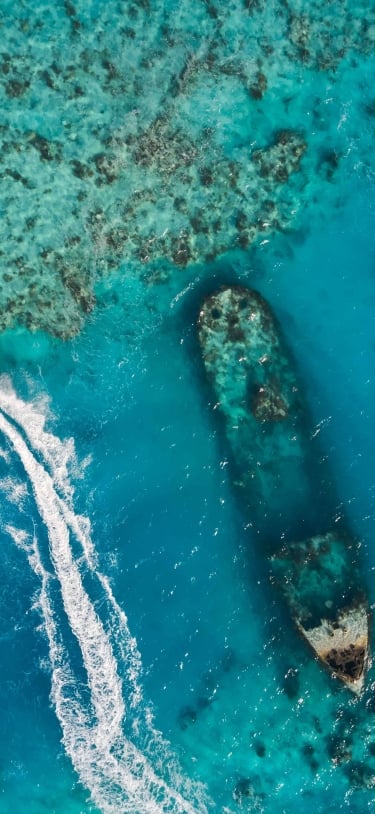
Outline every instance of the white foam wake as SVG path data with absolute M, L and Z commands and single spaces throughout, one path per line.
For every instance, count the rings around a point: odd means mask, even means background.
M 34 407 L 25 403 L 15 395 L 8 380 L 2 379 L 0 389 L 0 430 L 7 438 L 21 461 L 30 483 L 38 510 L 47 530 L 54 582 L 57 578 L 66 618 L 79 646 L 87 678 L 90 702 L 84 705 L 77 688 L 77 680 L 70 661 L 59 613 L 54 607 L 50 589 L 51 577 L 43 566 L 36 534 L 28 550 L 30 564 L 41 581 L 39 602 L 48 639 L 52 671 L 52 699 L 62 728 L 64 745 L 82 782 L 89 790 L 95 804 L 106 814 L 184 814 L 195 814 L 206 810 L 198 787 L 179 777 L 178 770 L 168 769 L 168 782 L 154 770 L 148 755 L 123 733 L 127 710 L 124 701 L 124 689 L 114 648 L 114 643 L 125 663 L 130 715 L 141 705 L 142 695 L 139 679 L 140 659 L 135 640 L 130 634 L 126 616 L 115 600 L 108 579 L 95 569 L 95 554 L 90 535 L 90 523 L 85 519 L 74 514 L 73 491 L 69 481 L 67 463 L 74 450 L 70 441 L 68 454 L 62 442 L 44 430 L 44 418 Z M 97 578 L 106 596 L 113 630 L 105 627 L 84 587 L 80 569 L 80 560 L 74 558 L 71 539 L 80 544 L 85 564 Z M 150 721 L 148 735 L 152 747 L 164 760 L 173 762 L 168 750 Z

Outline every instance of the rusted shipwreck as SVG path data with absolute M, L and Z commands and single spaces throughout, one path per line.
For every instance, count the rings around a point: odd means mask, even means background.
M 257 292 L 241 286 L 222 287 L 205 299 L 200 312 L 198 330 L 204 365 L 215 395 L 215 405 L 221 414 L 233 463 L 234 479 L 241 492 L 255 534 L 272 565 L 273 581 L 280 585 L 297 627 L 322 663 L 353 692 L 358 694 L 362 691 L 369 655 L 369 610 L 358 564 L 358 545 L 346 527 L 344 518 L 338 525 L 333 523 L 335 507 L 334 490 L 326 462 L 311 441 L 311 425 L 291 356 L 286 347 L 277 323 L 268 304 Z

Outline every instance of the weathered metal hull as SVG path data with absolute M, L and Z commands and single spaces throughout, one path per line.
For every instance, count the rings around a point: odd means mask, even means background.
M 369 617 L 367 601 L 362 587 L 357 561 L 357 547 L 352 538 L 339 532 L 328 532 L 298 543 L 286 544 L 279 553 L 271 557 L 274 579 L 279 585 L 288 602 L 298 628 L 323 664 L 357 694 L 362 691 L 368 659 L 369 637 Z
M 291 609 L 296 625 L 321 661 L 354 692 L 361 692 L 368 658 L 368 608 L 357 564 L 357 545 L 346 531 L 325 532 L 331 525 L 335 506 L 330 475 L 323 456 L 319 455 L 311 441 L 311 427 L 294 366 L 269 306 L 258 293 L 243 287 L 224 287 L 205 299 L 200 312 L 198 330 L 205 368 L 214 390 L 217 407 L 222 417 L 234 467 L 236 483 L 241 489 L 249 519 L 266 554 L 270 557 L 275 581 L 280 585 Z

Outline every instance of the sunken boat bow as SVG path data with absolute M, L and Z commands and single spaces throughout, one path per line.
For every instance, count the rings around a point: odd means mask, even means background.
M 256 536 L 272 563 L 272 580 L 281 587 L 297 627 L 320 661 L 354 693 L 361 693 L 368 661 L 369 635 L 369 611 L 358 565 L 358 546 L 345 528 L 329 531 L 335 506 L 327 469 L 315 463 L 311 442 L 311 427 L 292 360 L 285 346 L 277 323 L 267 303 L 257 292 L 240 286 L 224 287 L 206 298 L 200 312 L 198 330 L 205 370 L 214 390 L 216 404 L 222 416 L 236 476 L 236 484 L 240 487 Z

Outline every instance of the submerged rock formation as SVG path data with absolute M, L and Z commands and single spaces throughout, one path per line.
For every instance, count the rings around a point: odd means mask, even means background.
M 279 584 L 287 600 L 297 627 L 322 662 L 356 694 L 362 689 L 368 658 L 368 635 L 369 613 L 357 563 L 357 545 L 346 530 L 327 531 L 334 515 L 334 494 L 328 470 L 312 444 L 308 417 L 293 364 L 270 308 L 259 294 L 243 287 L 231 286 L 222 289 L 206 298 L 199 316 L 199 338 L 206 370 L 213 387 L 231 450 L 237 485 L 241 488 L 245 506 L 262 547 L 272 563 L 273 581 Z

